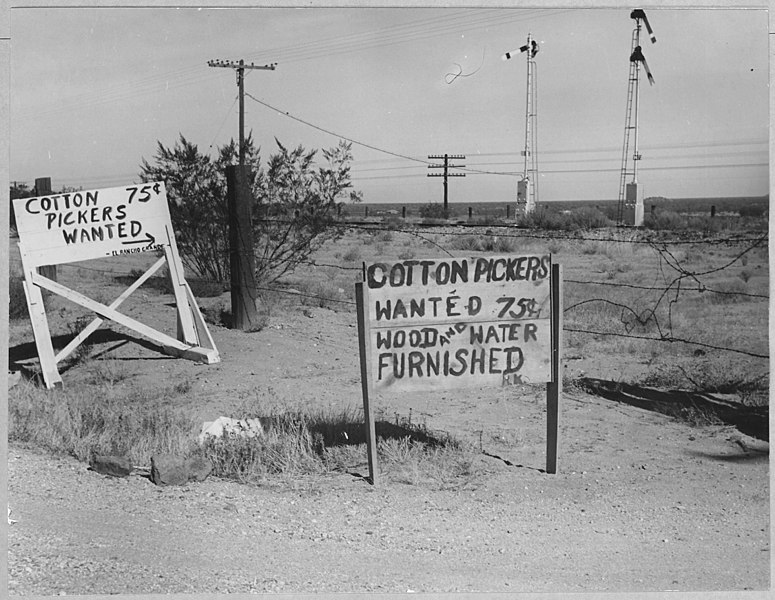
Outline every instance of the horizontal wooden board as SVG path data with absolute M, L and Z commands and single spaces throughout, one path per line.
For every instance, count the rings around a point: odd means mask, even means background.
M 14 200 L 14 209 L 20 243 L 24 248 L 28 266 L 61 264 L 103 257 L 160 250 L 171 242 L 172 230 L 164 182 L 153 182 L 145 184 L 56 194 Z
M 374 388 L 381 391 L 397 392 L 482 386 L 498 386 L 516 383 L 539 383 L 551 380 L 551 327 L 548 319 L 506 322 L 495 321 L 472 324 L 460 322 L 441 326 L 427 326 L 371 330 L 370 335 L 372 365 L 371 370 Z
M 416 326 L 451 322 L 549 318 L 549 275 L 551 263 L 550 255 L 521 256 L 501 255 L 496 256 L 420 261 L 403 261 L 398 263 L 369 265 L 364 267 L 370 300 L 367 307 L 367 319 L 372 327 Z

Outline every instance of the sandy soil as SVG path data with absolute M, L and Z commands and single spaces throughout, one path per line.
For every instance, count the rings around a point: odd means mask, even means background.
M 256 488 L 210 477 L 202 483 L 160 489 L 144 478 L 111 479 L 89 471 L 86 464 L 11 445 L 9 459 L 9 498 L 13 523 L 9 528 L 9 574 L 11 594 L 222 592 L 572 592 L 673 590 L 764 590 L 770 586 L 768 442 L 746 435 L 730 425 L 695 428 L 627 400 L 605 399 L 574 388 L 565 390 L 561 406 L 559 474 L 545 474 L 545 394 L 535 387 L 377 396 L 376 415 L 391 421 L 395 413 L 457 437 L 477 447 L 474 475 L 451 487 L 393 477 L 374 488 L 365 479 L 366 457 L 348 473 L 299 479 L 279 478 Z M 209 366 L 166 357 L 113 326 L 115 334 L 93 348 L 93 355 L 125 370 L 127 386 L 189 380 L 191 391 L 181 400 L 204 421 L 228 414 L 254 397 L 288 406 L 357 407 L 361 406 L 355 313 L 316 308 L 273 311 L 268 328 L 250 335 L 212 326 L 222 362 Z M 127 305 L 126 312 L 152 325 L 174 323 L 174 311 L 162 295 Z M 18 333 L 11 331 L 12 364 L 25 354 Z M 63 374 L 66 385 L 88 375 L 86 366 L 77 366 Z M 587 375 L 606 379 L 605 363 L 582 365 Z M 567 361 L 566 369 L 583 369 L 576 361 Z

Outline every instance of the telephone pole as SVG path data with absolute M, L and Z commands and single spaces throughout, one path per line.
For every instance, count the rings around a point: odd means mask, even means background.
M 268 65 L 259 66 L 252 63 L 245 64 L 243 58 L 237 62 L 218 59 L 208 61 L 208 66 L 215 67 L 231 68 L 236 70 L 239 95 L 239 164 L 244 166 L 244 75 L 245 69 L 254 70 L 275 70 L 277 63 L 272 63 Z
M 245 162 L 244 119 L 244 80 L 245 70 L 275 70 L 276 63 L 262 66 L 247 64 L 241 58 L 238 62 L 216 59 L 207 62 L 208 66 L 215 67 L 231 68 L 236 70 L 239 95 L 239 164 L 226 167 L 229 235 L 232 324 L 232 329 L 249 330 L 258 323 L 257 303 L 259 299 L 255 279 L 255 264 L 252 219 L 252 192 L 250 188 L 250 168 Z
M 448 208 L 448 177 L 465 177 L 465 173 L 450 173 L 448 168 L 460 168 L 466 165 L 458 165 L 450 164 L 448 160 L 460 160 L 465 159 L 465 155 L 451 155 L 445 154 L 443 155 L 429 155 L 427 159 L 436 160 L 444 160 L 443 165 L 429 165 L 428 169 L 439 168 L 443 168 L 444 169 L 443 173 L 428 173 L 427 177 L 443 177 L 444 194 L 443 205 L 445 214 L 447 214 Z

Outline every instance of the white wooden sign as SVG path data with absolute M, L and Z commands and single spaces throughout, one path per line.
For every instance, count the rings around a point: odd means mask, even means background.
M 364 267 L 371 360 L 372 383 L 376 389 L 397 392 L 431 389 L 448 389 L 472 386 L 546 382 L 551 379 L 550 279 L 551 258 L 549 254 L 529 256 L 496 256 L 431 260 L 409 260 L 390 264 L 376 263 Z
M 19 235 L 27 249 L 27 260 L 34 265 L 54 265 L 109 256 L 156 250 L 170 243 L 167 232 L 172 230 L 164 182 L 155 182 L 146 184 L 57 194 L 14 200 L 14 208 Z
M 419 260 L 363 264 L 363 282 L 356 284 L 356 294 L 361 374 L 370 479 L 376 485 L 378 475 L 376 434 L 371 405 L 373 391 L 396 393 L 524 383 L 547 383 L 547 435 L 546 472 L 557 473 L 559 404 L 562 387 L 562 265 L 553 264 L 550 253 L 525 256 L 507 255 Z
M 58 194 L 15 200 L 14 205 L 19 237 L 19 247 L 24 273 L 24 287 L 44 381 L 48 389 L 63 384 L 56 365 L 69 355 L 99 327 L 105 319 L 110 319 L 153 340 L 164 353 L 210 364 L 220 361 L 218 352 L 184 275 L 170 219 L 164 182 L 152 182 L 146 184 Z M 36 270 L 38 266 L 62 264 L 104 257 L 110 257 L 153 251 L 163 255 L 109 306 L 44 276 Z M 166 263 L 168 268 L 177 310 L 177 337 L 171 337 L 119 312 L 120 305 Z M 55 353 L 50 335 L 41 289 L 46 289 L 86 308 L 99 315 L 62 349 Z

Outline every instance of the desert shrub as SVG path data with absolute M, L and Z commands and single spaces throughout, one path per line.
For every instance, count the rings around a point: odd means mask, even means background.
M 749 217 L 758 218 L 764 216 L 764 215 L 768 208 L 766 204 L 753 204 L 745 206 L 738 208 L 738 214 L 742 217 Z
M 197 424 L 190 418 L 168 407 L 170 397 L 176 392 L 172 389 L 153 390 L 156 395 L 152 400 L 142 395 L 142 391 L 131 389 L 115 394 L 104 390 L 98 394 L 75 390 L 46 391 L 29 384 L 16 385 L 9 394 L 8 408 L 9 418 L 8 424 L 9 440 L 31 444 L 48 451 L 69 455 L 86 462 L 93 454 L 121 454 L 129 456 L 135 464 L 147 464 L 152 454 L 166 452 L 185 453 L 189 450 Z
M 686 229 L 688 224 L 685 217 L 673 211 L 663 209 L 648 213 L 644 217 L 644 227 L 655 230 L 675 230 Z
M 488 238 L 486 245 L 486 250 L 492 252 L 505 254 L 513 252 L 516 246 L 515 242 L 512 238 L 501 236 L 495 236 Z
M 389 215 L 383 222 L 384 226 L 390 229 L 403 229 L 406 225 L 405 220 L 397 215 Z
M 355 262 L 360 260 L 361 256 L 360 249 L 356 246 L 351 246 L 342 256 L 342 260 L 346 262 Z
M 478 235 L 468 235 L 466 236 L 462 236 L 456 237 L 453 241 L 452 246 L 457 249 L 478 252 L 484 250 L 484 246 L 483 237 Z
M 314 473 L 325 471 L 325 465 L 321 458 L 324 448 L 322 436 L 313 434 L 310 430 L 307 417 L 300 414 L 283 414 L 272 418 L 272 423 L 263 434 L 252 437 L 242 436 L 235 433 L 228 433 L 219 438 L 207 437 L 200 453 L 213 464 L 213 475 L 243 482 L 254 482 L 268 475 Z
M 398 260 L 409 260 L 414 258 L 416 254 L 412 248 L 406 248 L 400 251 L 398 255 Z
M 568 218 L 571 229 L 593 229 L 611 226 L 611 221 L 599 209 L 592 207 L 583 207 L 578 209 L 572 210 Z
M 430 202 L 419 207 L 419 214 L 424 219 L 448 219 L 454 216 L 454 211 L 448 207 L 445 209 L 444 205 L 436 202 Z
M 392 231 L 388 230 L 383 230 L 376 233 L 375 237 L 377 241 L 382 242 L 389 242 L 393 240 L 394 235 Z
M 457 237 L 453 242 L 453 247 L 457 249 L 478 252 L 480 251 L 507 254 L 513 252 L 516 245 L 513 239 L 508 237 L 492 235 L 471 235 Z
M 544 206 L 539 206 L 530 213 L 519 217 L 518 222 L 522 226 L 534 229 L 553 230 L 565 230 L 570 229 L 570 224 L 567 216 L 552 210 Z
M 695 231 L 702 231 L 706 233 L 714 233 L 729 228 L 730 225 L 727 219 L 716 217 L 712 218 L 709 216 L 688 216 L 686 222 L 687 229 Z
M 250 168 L 250 186 L 254 199 L 253 243 L 256 259 L 256 280 L 261 283 L 269 283 L 294 270 L 327 241 L 340 235 L 339 211 L 342 207 L 341 199 L 347 197 L 354 202 L 360 201 L 361 194 L 353 190 L 350 173 L 351 144 L 342 140 L 337 147 L 322 151 L 325 166 L 315 166 L 316 151 L 308 151 L 300 146 L 290 150 L 276 140 L 278 152 L 270 156 L 265 168 L 261 168 L 258 152 L 250 135 L 245 142 L 246 163 Z M 218 149 L 216 158 L 212 159 L 181 135 L 174 147 L 167 148 L 159 142 L 156 155 L 150 163 L 143 158 L 140 176 L 144 182 L 161 180 L 165 182 L 169 200 L 171 217 L 182 259 L 187 267 L 203 278 L 221 282 L 228 281 L 230 264 L 226 167 L 237 163 L 238 149 L 233 140 Z
M 562 244 L 558 241 L 554 240 L 551 240 L 547 246 L 548 251 L 552 254 L 559 254 L 560 252 L 563 248 Z

